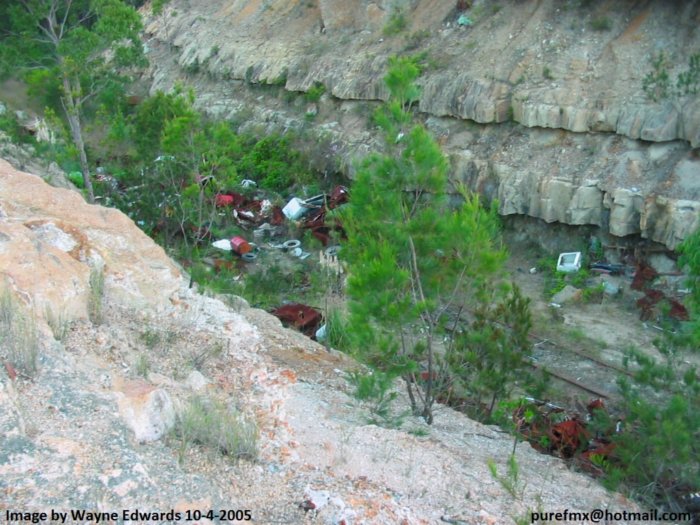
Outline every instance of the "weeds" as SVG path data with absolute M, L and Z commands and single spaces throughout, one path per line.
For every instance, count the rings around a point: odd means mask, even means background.
M 341 312 L 337 309 L 329 309 L 326 316 L 326 339 L 330 347 L 341 350 L 346 350 L 349 346 L 348 324 Z
M 103 268 L 93 268 L 91 271 L 89 281 L 90 289 L 88 301 L 88 315 L 91 322 L 96 325 L 102 324 L 103 318 L 104 281 L 104 273 Z
M 399 9 L 395 9 L 390 16 L 390 17 L 383 29 L 383 34 L 386 36 L 392 36 L 400 33 L 405 30 L 408 24 L 408 21 L 403 11 Z
M 64 315 L 60 313 L 56 315 L 51 308 L 47 306 L 45 314 L 45 318 L 56 340 L 60 342 L 64 342 L 70 329 L 70 322 Z
M 393 386 L 393 378 L 390 374 L 376 370 L 368 374 L 357 371 L 349 373 L 347 377 L 348 381 L 354 386 L 355 390 L 354 395 L 356 399 L 367 404 L 371 414 L 368 420 L 369 423 L 388 428 L 400 428 L 403 423 L 404 414 L 397 415 L 392 412 L 391 405 L 398 395 L 396 391 L 391 391 Z
M 257 456 L 258 429 L 253 422 L 246 418 L 236 409 L 221 402 L 198 396 L 191 398 L 178 416 L 173 432 L 180 442 L 179 454 L 181 463 L 187 449 L 193 445 L 200 445 L 235 460 L 242 459 L 254 460 Z
M 519 478 L 519 467 L 514 454 L 511 454 L 508 459 L 507 466 L 507 472 L 504 474 L 500 474 L 494 460 L 492 459 L 487 460 L 488 467 L 493 478 L 513 497 L 517 499 L 521 499 L 523 495 L 525 487 L 524 483 Z
M 207 360 L 211 358 L 216 358 L 222 355 L 224 350 L 224 345 L 220 341 L 207 347 L 200 351 L 193 353 L 190 357 L 190 363 L 193 369 L 200 371 L 202 371 Z
M 650 63 L 652 70 L 643 78 L 642 87 L 647 97 L 654 102 L 665 99 L 682 97 L 690 95 L 696 95 L 700 90 L 700 52 L 690 55 L 687 69 L 676 76 L 675 83 L 673 82 L 669 73 L 669 62 L 664 52 L 658 54 L 651 57 Z
M 38 369 L 39 342 L 35 320 L 22 312 L 8 289 L 4 289 L 0 295 L 0 353 L 0 357 L 13 365 L 19 372 L 28 377 L 33 377 Z
M 318 102 L 326 91 L 326 87 L 323 83 L 316 81 L 309 89 L 305 94 L 304 97 L 307 102 L 312 103 Z
M 150 362 L 146 353 L 141 353 L 138 357 L 135 366 L 136 373 L 140 376 L 147 378 L 150 370 Z

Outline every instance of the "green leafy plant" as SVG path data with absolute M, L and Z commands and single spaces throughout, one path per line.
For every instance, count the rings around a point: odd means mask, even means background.
M 529 378 L 527 358 L 531 347 L 528 337 L 532 324 L 529 308 L 529 299 L 522 296 L 518 287 L 514 285 L 509 294 L 501 299 L 490 298 L 479 302 L 474 313 L 474 320 L 468 328 L 456 336 L 445 352 L 445 357 L 452 380 L 452 387 L 468 394 L 473 401 L 473 415 L 481 420 L 490 421 L 498 400 L 507 399 L 517 378 L 523 385 L 528 381 L 533 382 L 535 378 Z
M 70 329 L 70 322 L 63 313 L 55 314 L 51 308 L 47 306 L 45 317 L 47 323 L 51 329 L 55 339 L 60 342 L 64 342 Z
M 650 62 L 652 70 L 644 76 L 642 86 L 645 93 L 650 100 L 655 101 L 672 98 L 677 98 L 695 95 L 700 91 L 700 53 L 695 53 L 690 55 L 687 69 L 679 73 L 676 78 L 674 83 L 669 72 L 670 65 L 667 57 L 664 52 L 659 52 L 658 54 L 651 57 Z
M 135 369 L 137 374 L 142 377 L 147 378 L 149 373 L 150 367 L 150 361 L 146 353 L 141 353 L 138 357 L 135 364 Z
M 355 398 L 367 404 L 371 414 L 369 423 L 389 428 L 399 428 L 403 423 L 404 414 L 396 415 L 392 412 L 392 404 L 399 394 L 393 390 L 393 384 L 396 377 L 390 373 L 379 371 L 372 371 L 368 373 L 356 372 L 349 373 L 347 377 L 348 381 L 355 389 L 354 394 Z
M 62 111 L 68 124 L 72 141 L 77 151 L 88 199 L 95 202 L 84 134 L 84 120 L 89 107 L 103 95 L 109 98 L 122 91 L 123 86 L 129 79 L 126 72 L 145 63 L 140 35 L 141 21 L 139 14 L 133 7 L 119 0 L 64 2 L 60 0 L 42 0 L 35 2 L 3 3 L 0 7 L 0 17 L 5 24 L 0 55 L 0 68 L 3 73 L 22 71 L 26 72 L 25 79 L 30 86 L 30 93 L 37 97 L 46 97 L 57 111 Z

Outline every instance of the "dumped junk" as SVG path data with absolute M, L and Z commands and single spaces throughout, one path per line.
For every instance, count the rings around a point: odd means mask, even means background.
M 557 263 L 557 271 L 567 273 L 571 273 L 578 272 L 581 267 L 582 256 L 581 252 L 567 252 L 560 254 Z
M 309 306 L 299 303 L 291 303 L 282 306 L 270 312 L 281 320 L 284 325 L 288 326 L 292 326 L 312 339 L 316 337 L 317 332 L 322 325 L 323 317 L 320 311 Z
M 644 261 L 638 263 L 631 287 L 632 289 L 643 292 L 645 295 L 637 300 L 636 305 L 640 310 L 640 319 L 643 321 L 654 321 L 660 318 L 665 314 L 671 319 L 677 321 L 689 321 L 689 314 L 687 308 L 677 299 L 669 296 L 663 291 L 658 289 L 652 288 L 652 283 L 660 274 L 650 265 Z
M 311 205 L 320 205 L 314 213 L 303 223 L 302 227 L 311 231 L 312 235 L 320 241 L 324 246 L 328 246 L 331 241 L 333 235 L 341 238 L 345 238 L 345 232 L 342 225 L 338 219 L 334 219 L 329 225 L 326 221 L 326 217 L 328 210 L 332 210 L 349 201 L 349 192 L 347 188 L 342 186 L 336 186 L 328 196 L 318 196 L 306 201 Z M 323 197 L 320 201 L 319 202 L 319 197 Z
M 327 248 L 319 253 L 319 264 L 331 272 L 339 275 L 344 273 L 344 269 L 338 257 L 340 246 L 336 245 L 327 247 Z
M 534 449 L 567 459 L 574 459 L 582 468 L 596 475 L 602 475 L 602 471 L 595 461 L 599 459 L 610 459 L 614 454 L 613 436 L 623 430 L 622 421 L 618 419 L 615 424 L 601 399 L 595 399 L 587 405 L 585 416 L 567 413 L 562 407 L 530 398 L 525 398 L 526 403 L 521 404 L 513 413 L 512 418 L 518 432 L 525 437 Z M 607 425 L 601 422 L 610 421 Z
M 240 256 L 242 260 L 250 262 L 256 259 L 257 255 L 254 251 L 255 245 L 250 243 L 244 238 L 240 236 L 235 236 L 230 239 L 224 239 L 218 240 L 212 243 L 212 246 L 220 250 L 232 252 Z
M 239 223 L 258 225 L 266 221 L 275 226 L 282 224 L 284 217 L 282 210 L 279 206 L 273 206 L 269 200 L 250 199 L 240 193 L 232 192 L 218 194 L 215 198 L 215 204 L 217 208 L 233 208 L 233 216 L 237 219 Z
M 239 236 L 235 236 L 230 240 L 232 250 L 239 255 L 243 255 L 248 253 L 252 251 L 252 246 L 243 238 Z

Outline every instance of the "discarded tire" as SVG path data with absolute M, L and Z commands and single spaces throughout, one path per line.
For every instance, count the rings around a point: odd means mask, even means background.
M 341 248 L 340 246 L 336 245 L 328 247 L 325 251 L 326 255 L 326 256 L 331 257 L 337 256 Z
M 296 248 L 300 247 L 301 243 L 300 241 L 295 239 L 296 240 L 288 240 L 283 243 L 283 247 L 288 250 L 292 250 Z
M 257 259 L 257 254 L 250 252 L 241 255 L 241 259 L 247 262 L 251 262 Z

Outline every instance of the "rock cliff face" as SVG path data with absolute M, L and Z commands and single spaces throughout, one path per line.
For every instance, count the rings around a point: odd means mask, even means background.
M 673 82 L 688 66 L 690 55 L 700 52 L 700 2 L 562 2 L 547 0 L 489 2 L 476 0 L 463 13 L 472 25 L 459 27 L 457 2 L 440 0 L 369 1 L 345 2 L 338 0 L 172 0 L 162 15 L 150 17 L 147 29 L 151 90 L 171 88 L 177 80 L 195 87 L 201 107 L 219 117 L 230 118 L 248 126 L 261 125 L 269 129 L 314 129 L 352 175 L 352 161 L 378 145 L 368 109 L 388 95 L 382 81 L 389 55 L 423 53 L 422 93 L 417 107 L 452 159 L 455 177 L 500 200 L 501 214 L 523 214 L 549 221 L 595 225 L 615 236 L 638 234 L 673 249 L 700 221 L 700 98 L 696 95 L 662 97 L 652 102 L 643 89 L 643 78 L 652 70 L 651 60 L 662 52 L 668 58 L 664 68 Z M 327 93 L 313 108 L 292 93 L 306 91 L 317 82 L 324 84 Z
M 91 279 L 91 274 L 102 274 L 110 302 L 153 308 L 162 307 L 168 296 L 180 287 L 175 283 L 181 273 L 160 248 L 118 210 L 86 205 L 79 194 L 73 191 L 50 187 L 35 175 L 19 174 L 4 160 L 0 159 L 0 274 L 2 281 L 16 292 L 28 309 L 43 318 L 50 312 L 69 321 L 87 317 L 91 294 Z

